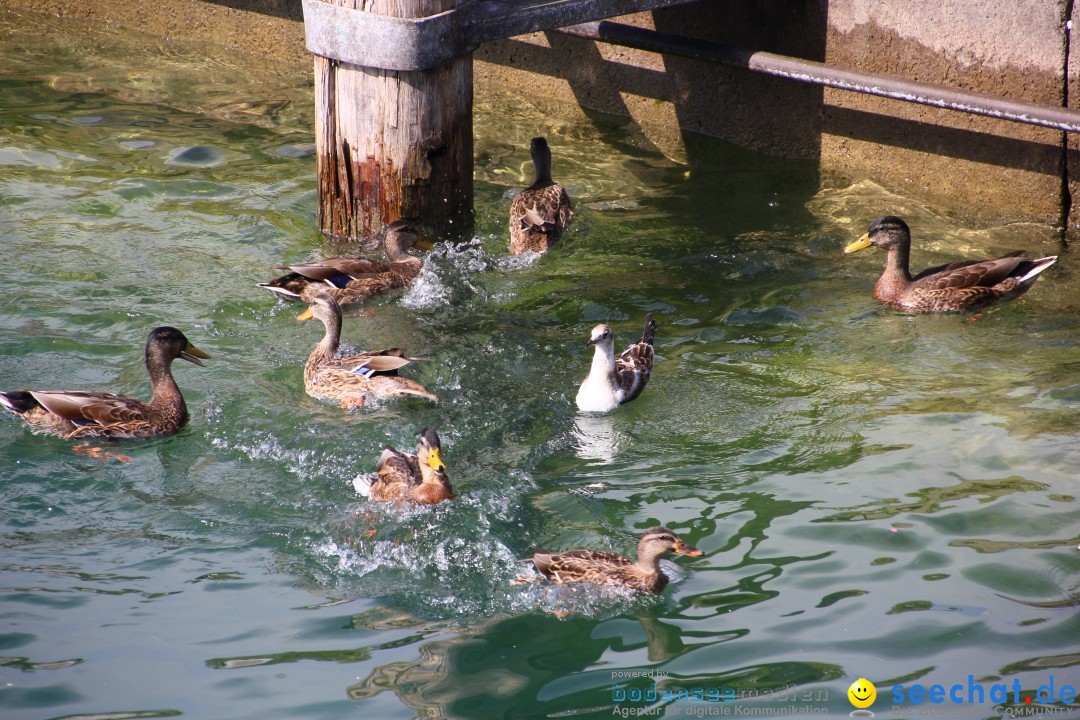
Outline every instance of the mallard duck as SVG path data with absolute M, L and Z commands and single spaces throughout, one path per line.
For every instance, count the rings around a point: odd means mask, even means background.
M 528 251 L 543 253 L 559 241 L 573 214 L 571 202 L 564 188 L 552 180 L 551 169 L 551 151 L 544 137 L 532 138 L 530 149 L 536 175 L 535 183 L 516 195 L 511 202 L 509 225 L 511 237 L 509 251 L 515 255 Z
M 372 475 L 362 475 L 354 481 L 354 487 L 359 493 L 376 501 L 411 501 L 429 504 L 434 504 L 455 498 L 445 470 L 445 465 L 441 458 L 441 444 L 437 432 L 431 428 L 426 428 L 421 431 L 416 455 L 407 454 L 385 446 L 379 461 L 378 470 Z
M 592 365 L 576 396 L 576 402 L 579 409 L 586 412 L 605 412 L 633 400 L 639 396 L 649 380 L 654 357 L 654 336 L 657 326 L 650 312 L 646 318 L 643 335 L 639 341 L 629 346 L 618 356 L 614 356 L 614 343 L 612 329 L 605 324 L 595 326 L 585 347 L 595 347 Z
M 388 262 L 352 257 L 333 257 L 312 262 L 280 267 L 290 270 L 288 274 L 258 285 L 265 288 L 284 300 L 311 302 L 315 292 L 329 293 L 341 305 L 360 303 L 371 297 L 393 290 L 409 286 L 419 274 L 422 264 L 420 259 L 409 255 L 408 249 L 414 246 L 429 250 L 433 248 L 432 244 L 420 238 L 416 227 L 409 221 L 399 219 L 384 228 L 382 243 Z
M 996 302 L 1010 300 L 1026 292 L 1042 272 L 1056 262 L 1057 255 L 1031 260 L 1024 259 L 1024 252 L 1018 250 L 996 259 L 963 261 L 929 268 L 912 278 L 909 268 L 911 237 L 908 225 L 896 216 L 884 216 L 874 221 L 860 238 L 845 247 L 845 253 L 852 253 L 873 246 L 887 250 L 886 268 L 874 286 L 873 297 L 879 301 L 900 310 L 910 312 L 957 312 L 974 311 Z
M 43 432 L 66 437 L 140 438 L 168 434 L 184 426 L 189 418 L 186 405 L 171 373 L 171 364 L 174 359 L 180 358 L 204 367 L 200 359 L 210 359 L 208 355 L 190 343 L 181 331 L 171 327 L 159 327 L 150 332 L 145 348 L 145 360 L 153 395 L 148 403 L 129 397 L 103 392 L 19 390 L 0 393 L 0 403 L 19 416 L 36 432 Z
M 342 318 L 340 304 L 332 297 L 324 293 L 313 298 L 307 311 L 296 317 L 301 322 L 316 317 L 325 325 L 325 335 L 309 356 L 304 371 L 305 388 L 308 394 L 316 398 L 339 400 L 343 408 L 362 406 L 367 396 L 386 398 L 415 396 L 437 401 L 437 397 L 415 381 L 398 375 L 399 369 L 419 359 L 406 357 L 403 350 L 396 348 L 379 351 L 371 351 L 349 356 L 338 356 Z
M 531 562 L 545 578 L 559 584 L 586 582 L 602 585 L 615 585 L 659 594 L 670 580 L 661 570 L 659 562 L 663 555 L 672 552 L 692 557 L 704 555 L 702 551 L 685 543 L 669 528 L 659 526 L 650 528 L 643 533 L 638 542 L 638 557 L 636 562 L 625 556 L 602 551 L 576 550 L 560 553 L 554 553 L 539 549 L 522 562 Z M 516 582 L 520 583 L 533 582 L 538 579 L 520 575 Z

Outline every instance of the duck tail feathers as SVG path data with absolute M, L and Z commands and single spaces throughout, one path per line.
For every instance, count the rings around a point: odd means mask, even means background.
M 653 346 L 655 333 L 658 327 L 658 325 L 654 319 L 653 315 L 651 312 L 647 314 L 645 324 L 644 331 L 640 342 Z
M 274 284 L 274 281 L 270 281 L 263 283 L 257 283 L 257 286 L 268 290 L 277 296 L 285 300 L 291 301 L 300 300 L 301 296 L 300 294 L 281 287 Z
M 365 497 L 370 497 L 372 483 L 373 483 L 375 476 L 370 474 L 360 474 L 352 482 L 353 486 L 357 493 Z
M 1040 273 L 1052 266 L 1058 260 L 1057 256 L 1049 256 L 1030 261 L 1029 267 L 1025 268 L 1024 274 L 1017 277 L 1017 282 L 1024 285 L 1029 285 L 1033 283 Z
M 16 414 L 23 414 L 37 407 L 41 407 L 40 403 L 35 399 L 30 391 L 24 390 L 15 390 L 17 391 L 0 392 L 0 404 L 6 407 Z

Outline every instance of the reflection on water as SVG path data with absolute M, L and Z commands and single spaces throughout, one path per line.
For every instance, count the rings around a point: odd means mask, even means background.
M 614 461 L 621 447 L 629 442 L 630 438 L 616 428 L 614 417 L 610 415 L 578 414 L 574 420 L 573 437 L 576 456 L 584 460 L 595 460 L 606 464 Z
M 1068 254 L 1023 298 L 979 317 L 902 317 L 869 298 L 882 258 L 843 255 L 842 247 L 886 211 L 905 216 L 914 230 L 917 267 L 1024 246 L 1041 255 L 1057 252 L 1052 228 L 1016 224 L 981 228 L 867 183 L 820 177 L 812 166 L 761 157 L 701 138 L 686 137 L 686 165 L 673 163 L 627 121 L 555 121 L 539 106 L 480 92 L 477 99 L 477 231 L 471 242 L 430 252 L 416 287 L 346 318 L 342 339 L 358 347 L 404 347 L 425 358 L 413 376 L 441 396 L 438 405 L 409 400 L 347 413 L 305 395 L 300 370 L 317 337 L 256 285 L 282 263 L 343 252 L 316 232 L 309 79 L 305 73 L 103 28 L 5 11 L 0 12 L 0 229 L 7 261 L 0 291 L 0 387 L 49 386 L 149 394 L 140 350 L 150 327 L 175 324 L 216 359 L 198 375 L 178 378 L 193 419 L 178 435 L 122 447 L 131 463 L 103 463 L 0 417 L 0 552 L 0 699 L 7 717 L 124 716 L 468 717 L 612 715 L 614 673 L 663 671 L 663 688 L 728 687 L 762 711 L 798 702 L 839 717 L 852 710 L 844 693 L 854 679 L 951 685 L 969 675 L 1019 681 L 1027 694 L 1074 669 L 1078 623 L 1080 424 L 1078 287 Z M 660 597 L 643 597 L 600 588 L 510 584 L 533 547 L 632 552 L 641 529 L 666 523 L 706 555 L 664 564 L 673 582 Z M 590 361 L 582 339 L 598 321 L 631 338 L 649 310 L 662 323 L 647 395 L 609 415 L 580 415 L 572 400 Z M 528 139 L 543 132 L 553 145 L 555 170 L 580 209 L 561 247 L 545 257 L 508 258 L 505 218 L 511 192 L 529 181 Z M 412 447 L 420 427 L 437 426 L 458 500 L 429 509 L 375 505 L 357 496 L 349 481 L 373 469 L 383 446 Z M 674 701 L 659 709 L 674 717 L 688 708 Z M 117 677 L 139 677 L 118 691 Z

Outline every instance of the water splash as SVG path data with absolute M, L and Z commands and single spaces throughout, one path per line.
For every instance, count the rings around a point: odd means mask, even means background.
M 478 239 L 456 245 L 446 242 L 438 244 L 427 256 L 417 279 L 401 299 L 399 305 L 411 309 L 430 309 L 456 305 L 472 300 L 485 300 L 485 293 L 473 280 L 474 276 L 492 269 L 492 263 L 483 250 Z

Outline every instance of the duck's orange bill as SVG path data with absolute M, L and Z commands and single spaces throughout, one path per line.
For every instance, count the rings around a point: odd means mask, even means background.
M 310 307 L 307 310 L 296 317 L 296 320 L 301 322 L 309 320 L 313 318 L 313 313 Z
M 678 539 L 675 549 L 675 552 L 681 554 L 692 557 L 696 557 L 704 555 L 703 551 L 695 547 L 689 545 Z

